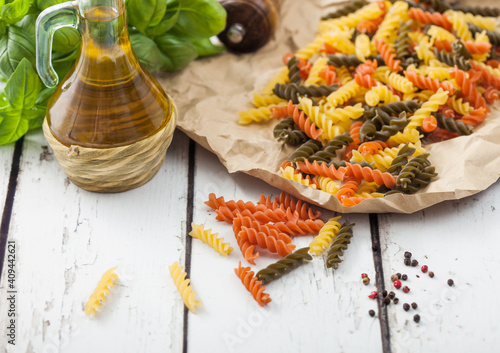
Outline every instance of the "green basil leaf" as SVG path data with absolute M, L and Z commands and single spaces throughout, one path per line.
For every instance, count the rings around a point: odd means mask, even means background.
M 180 8 L 179 17 L 171 32 L 179 36 L 193 40 L 207 38 L 218 34 L 224 30 L 226 23 L 226 12 L 222 5 L 215 0 L 179 0 Z
M 23 18 L 28 12 L 31 4 L 31 0 L 15 0 L 11 2 L 3 5 L 0 9 L 0 17 L 5 23 L 9 24 L 13 24 L 17 22 Z
M 57 52 L 64 53 L 69 53 L 75 50 L 80 44 L 80 35 L 79 31 L 73 28 L 69 27 L 64 27 L 66 28 L 61 28 L 55 32 L 53 40 L 52 49 Z
M 145 66 L 147 70 L 153 72 L 163 67 L 168 64 L 169 60 L 167 56 L 159 49 L 156 43 L 152 39 L 141 33 L 131 33 L 130 38 L 133 50 L 135 54 L 138 58 L 141 63 Z
M 37 96 L 42 87 L 39 77 L 29 61 L 27 59 L 23 59 L 17 67 L 15 71 L 9 79 L 5 87 L 5 95 L 11 107 L 18 110 L 27 109 L 34 107 Z
M 222 45 L 214 45 L 209 38 L 204 39 L 191 41 L 199 57 L 209 56 L 219 54 L 225 51 L 226 48 Z
M 39 94 L 38 95 L 35 104 L 38 106 L 46 108 L 49 100 L 57 88 L 58 87 L 47 88 L 49 87 L 43 87 Z
M 69 1 L 70 0 L 36 0 L 36 7 L 41 11 L 42 11 L 51 6 L 55 5 Z
M 28 34 L 34 38 L 36 34 L 36 21 L 38 16 L 40 12 L 38 11 L 30 10 L 30 12 L 25 16 L 20 21 L 15 24 L 18 27 L 22 29 Z
M 168 61 L 163 67 L 164 69 L 172 71 L 179 70 L 187 65 L 198 56 L 194 47 L 190 41 L 183 38 L 178 37 L 169 33 L 160 36 L 156 37 L 155 41 L 163 53 L 164 55 L 168 57 Z
M 29 110 L 24 110 L 23 113 L 23 118 L 27 119 L 29 122 L 29 130 L 33 130 L 38 128 L 42 126 L 46 113 L 46 107 L 41 107 L 35 106 L 35 107 Z
M 29 131 L 37 129 L 41 127 L 42 127 L 44 118 L 45 118 L 45 110 L 43 110 L 42 113 L 42 115 L 40 115 L 36 118 L 31 120 L 29 120 Z
M 178 19 L 180 8 L 178 1 L 167 6 L 167 10 L 163 19 L 157 26 L 146 28 L 146 34 L 151 37 L 162 35 L 168 31 L 174 26 Z
M 17 141 L 21 137 L 26 134 L 29 129 L 29 120 L 23 117 L 23 110 L 13 109 L 8 109 L 10 110 L 0 111 L 0 145 L 9 143 Z
M 126 5 L 128 22 L 142 33 L 145 33 L 147 28 L 159 25 L 165 14 L 167 8 L 167 4 L 166 0 L 128 0 Z
M 6 30 L 7 30 L 7 26 L 6 23 L 0 20 L 0 36 L 4 34 L 5 34 Z
M 35 50 L 35 38 L 22 29 L 14 25 L 8 26 L 8 28 L 6 33 L 0 37 L 0 75 L 5 78 L 9 78 L 15 70 L 21 60 L 25 58 L 29 60 L 33 67 L 36 67 Z
M 0 91 L 0 111 L 10 108 L 10 106 L 5 95 L 4 90 Z M 1 123 L 1 119 L 0 121 Z

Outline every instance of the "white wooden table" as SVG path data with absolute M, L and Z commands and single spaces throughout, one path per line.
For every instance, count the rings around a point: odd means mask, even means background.
M 162 168 L 153 180 L 138 189 L 118 194 L 98 194 L 85 191 L 70 183 L 47 147 L 41 132 L 32 133 L 14 145 L 0 147 L 1 256 L 3 263 L 0 284 L 0 346 L 3 352 L 237 352 L 495 352 L 500 348 L 500 315 L 498 269 L 500 265 L 498 229 L 500 225 L 500 186 L 498 182 L 482 193 L 463 200 L 443 203 L 411 215 L 385 214 L 381 215 L 347 214 L 341 218 L 356 223 L 351 243 L 338 270 L 327 269 L 320 257 L 267 286 L 272 302 L 263 308 L 256 303 L 233 272 L 239 261 L 244 262 L 229 225 L 215 220 L 215 213 L 203 203 L 211 192 L 229 199 L 239 199 L 256 202 L 260 193 L 276 196 L 280 191 L 246 175 L 229 175 L 214 155 L 190 141 L 181 131 L 177 131 Z M 85 317 L 83 306 L 103 273 L 116 265 L 120 278 L 97 318 Z M 185 266 L 202 306 L 193 314 L 186 309 L 169 275 L 168 266 L 176 261 Z M 203 243 L 187 235 L 192 221 L 206 225 L 223 236 L 236 249 L 227 257 L 222 257 Z M 8 344 L 9 309 L 8 254 L 10 241 L 15 245 L 15 346 Z M 386 307 L 380 301 L 368 299 L 370 291 L 396 290 L 400 303 Z M 396 272 L 407 274 L 410 291 L 407 295 L 393 288 L 389 277 Z M 404 251 L 411 251 L 420 264 L 417 268 L 403 265 Z M 277 259 L 263 256 L 252 270 L 262 268 Z M 312 235 L 294 239 L 297 248 L 308 245 Z M 435 273 L 434 279 L 419 271 L 424 263 Z M 371 284 L 363 286 L 360 275 L 363 271 L 371 277 Z M 418 309 L 403 310 L 403 303 L 418 303 Z M 370 308 L 378 312 L 374 319 L 367 314 Z M 412 319 L 417 312 L 422 320 L 417 324 Z M 324 211 L 322 219 L 333 216 L 333 212 Z M 450 277 L 456 282 L 452 288 L 446 284 Z

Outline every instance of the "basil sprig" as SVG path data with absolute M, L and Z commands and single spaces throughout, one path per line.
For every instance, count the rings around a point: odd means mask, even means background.
M 127 18 L 132 46 L 136 55 L 143 65 L 151 72 L 161 69 L 172 71 L 182 69 L 197 57 L 219 54 L 224 51 L 224 47 L 213 45 L 209 38 L 221 32 L 226 25 L 226 11 L 216 0 L 126 0 Z M 35 69 L 36 55 L 35 30 L 36 20 L 41 11 L 51 6 L 65 2 L 67 0 L 0 0 L 0 80 L 6 83 L 0 91 L 0 145 L 14 142 L 29 131 L 40 127 L 44 118 L 48 102 L 55 89 L 51 89 L 44 87 Z M 52 64 L 61 80 L 71 68 L 79 53 L 81 41 L 79 32 L 72 28 L 60 28 L 54 35 L 52 58 Z

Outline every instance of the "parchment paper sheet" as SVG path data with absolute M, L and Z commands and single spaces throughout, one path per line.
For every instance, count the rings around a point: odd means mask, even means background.
M 294 150 L 273 139 L 272 130 L 276 121 L 238 125 L 238 111 L 252 108 L 251 101 L 254 92 L 260 92 L 271 77 L 282 68 L 282 54 L 293 52 L 313 41 L 320 16 L 330 11 L 341 1 L 316 0 L 312 1 L 286 0 L 281 11 L 281 21 L 274 39 L 255 54 L 237 55 L 229 53 L 193 62 L 182 72 L 171 74 L 162 73 L 156 76 L 163 87 L 174 99 L 179 109 L 179 120 L 178 127 L 199 144 L 216 154 L 230 173 L 241 171 L 257 177 L 286 192 L 325 208 L 342 213 L 382 213 L 386 212 L 411 213 L 425 208 L 445 200 L 458 199 L 472 195 L 487 188 L 500 177 L 500 112 L 499 105 L 494 106 L 486 121 L 476 128 L 473 134 L 426 146 L 430 154 L 430 159 L 439 175 L 427 188 L 413 195 L 397 194 L 378 199 L 368 199 L 353 207 L 345 207 L 333 196 L 325 192 L 307 187 L 278 176 L 279 166 Z M 495 1 L 483 1 L 480 6 L 498 6 Z

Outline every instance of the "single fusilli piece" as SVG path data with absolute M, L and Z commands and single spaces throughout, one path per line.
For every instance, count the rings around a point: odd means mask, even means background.
M 340 262 L 342 261 L 340 257 L 347 248 L 350 243 L 350 239 L 352 238 L 353 234 L 352 228 L 354 227 L 355 223 L 349 224 L 344 223 L 333 240 L 328 250 L 326 260 L 326 266 L 329 268 L 334 267 L 332 268 L 337 269 Z
M 332 218 L 320 229 L 319 233 L 312 241 L 309 246 L 310 249 L 309 252 L 314 255 L 320 255 L 331 243 L 337 234 L 341 226 L 338 220 L 341 217 L 339 216 Z
M 259 305 L 263 307 L 271 301 L 269 294 L 263 293 L 266 287 L 262 285 L 262 282 L 257 279 L 254 275 L 254 271 L 250 271 L 250 267 L 242 267 L 240 260 L 238 267 L 234 269 L 235 274 L 238 276 L 245 287 L 252 295 Z
M 226 256 L 232 252 L 233 250 L 229 243 L 223 243 L 224 238 L 218 238 L 218 233 L 212 233 L 211 229 L 205 230 L 203 225 L 197 225 L 192 222 L 192 231 L 188 234 L 193 237 L 201 240 L 207 244 L 215 250 L 221 255 Z
M 202 302 L 195 299 L 196 292 L 192 291 L 193 287 L 189 284 L 190 280 L 186 277 L 187 273 L 183 271 L 183 267 L 179 265 L 177 261 L 170 265 L 169 268 L 170 274 L 178 291 L 183 299 L 184 303 L 189 310 L 194 313 L 196 306 L 202 305 Z
M 308 247 L 299 249 L 274 263 L 269 265 L 265 268 L 257 272 L 256 276 L 264 285 L 274 280 L 282 277 L 283 275 L 288 273 L 305 263 L 312 260 Z
M 85 314 L 95 316 L 102 306 L 102 304 L 106 299 L 110 292 L 110 290 L 118 279 L 118 275 L 114 272 L 116 268 L 115 266 L 114 268 L 110 269 L 103 274 L 94 291 L 89 298 L 84 308 Z

